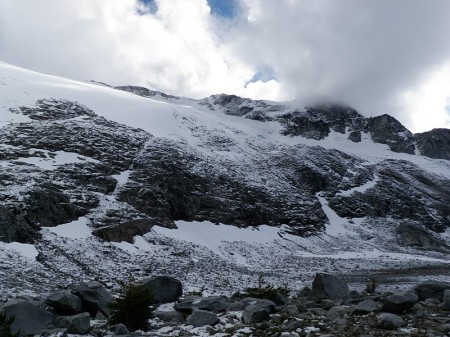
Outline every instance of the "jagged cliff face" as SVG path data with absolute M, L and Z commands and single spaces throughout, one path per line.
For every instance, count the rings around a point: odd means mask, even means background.
M 216 95 L 197 101 L 168 95 L 140 87 L 124 86 L 115 88 L 79 83 L 32 73 L 1 64 L 0 71 L 1 92 L 0 173 L 0 241 L 31 243 L 40 249 L 41 262 L 49 268 L 57 268 L 58 264 L 44 247 L 56 244 L 49 241 L 48 229 L 83 219 L 97 243 L 126 241 L 133 244 L 136 236 L 145 236 L 155 226 L 175 228 L 179 220 L 190 222 L 201 221 L 236 226 L 240 228 L 267 225 L 276 228 L 283 227 L 283 233 L 306 238 L 328 236 L 337 239 L 323 249 L 357 240 L 351 234 L 348 242 L 344 238 L 350 231 L 360 240 L 380 240 L 386 248 L 411 247 L 439 252 L 450 252 L 447 234 L 450 227 L 450 164 L 450 130 L 440 129 L 414 135 L 388 114 L 367 119 L 349 106 L 334 104 L 324 104 L 302 107 L 263 101 L 255 101 L 230 95 Z M 364 232 L 365 227 L 382 229 L 378 234 Z M 389 238 L 382 238 L 386 229 L 390 234 Z M 77 261 L 78 266 L 89 263 Z

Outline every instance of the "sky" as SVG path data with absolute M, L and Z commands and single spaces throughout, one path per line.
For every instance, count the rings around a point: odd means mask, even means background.
M 169 0 L 0 0 L 0 60 L 37 71 L 82 80 L 94 80 L 116 85 L 140 85 L 171 94 L 199 98 L 219 93 L 227 93 L 258 99 L 305 102 L 318 99 L 348 103 L 367 117 L 386 113 L 394 116 L 415 133 L 439 127 L 450 127 L 450 1 L 444 0 Z

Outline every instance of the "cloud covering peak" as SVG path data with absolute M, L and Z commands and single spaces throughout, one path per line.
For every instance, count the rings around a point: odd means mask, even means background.
M 153 8 L 135 0 L 0 0 L 0 60 L 40 71 L 80 79 L 93 79 L 114 84 L 136 84 L 178 95 L 200 97 L 223 92 L 262 99 L 285 100 L 297 98 L 306 99 L 322 96 L 347 102 L 365 115 L 392 114 L 414 131 L 421 131 L 435 127 L 450 127 L 448 107 L 450 94 L 450 0 L 376 0 L 235 0 L 234 15 L 229 17 L 220 16 L 213 3 L 205 0 L 153 0 Z

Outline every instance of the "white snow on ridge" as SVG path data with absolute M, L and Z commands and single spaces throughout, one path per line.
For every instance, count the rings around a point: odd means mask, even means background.
M 31 260 L 35 260 L 38 254 L 38 252 L 34 245 L 30 244 L 18 243 L 20 242 L 5 243 L 0 241 L 0 249 L 11 250 L 21 255 L 26 258 Z
M 37 166 L 45 170 L 53 170 L 58 168 L 59 166 L 67 164 L 83 163 L 86 162 L 98 163 L 98 161 L 94 159 L 89 157 L 83 156 L 79 154 L 71 152 L 61 151 L 51 152 L 39 149 L 34 150 L 41 153 L 46 157 L 36 156 L 37 157 L 32 156 L 24 158 L 19 158 L 15 160 L 19 162 L 23 162 Z
M 54 227 L 43 227 L 43 229 L 47 230 L 59 236 L 72 239 L 84 239 L 88 238 L 92 236 L 91 229 L 88 225 L 89 221 L 86 217 L 81 217 L 69 223 L 59 225 Z

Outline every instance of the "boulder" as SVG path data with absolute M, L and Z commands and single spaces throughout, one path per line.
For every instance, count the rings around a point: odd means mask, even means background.
M 185 319 L 182 313 L 177 311 L 154 311 L 153 314 L 156 317 L 165 322 L 176 322 L 181 323 L 185 322 Z
M 446 290 L 444 292 L 442 304 L 443 308 L 447 310 L 450 310 L 450 289 Z
M 78 334 L 85 334 L 89 331 L 90 327 L 90 314 L 87 312 L 71 316 L 62 316 L 58 317 L 54 320 L 53 325 L 58 328 L 67 328 L 67 333 Z
M 350 297 L 349 289 L 346 283 L 342 280 L 330 274 L 321 273 L 317 273 L 313 281 L 312 287 L 311 291 L 308 296 L 308 299 L 318 302 L 324 299 L 346 299 Z
M 394 294 L 387 297 L 384 302 L 381 310 L 386 312 L 395 313 L 401 313 L 413 307 L 419 300 L 418 296 L 414 293 L 410 292 L 404 292 L 402 293 Z
M 186 313 L 191 313 L 195 309 L 210 311 L 218 313 L 219 312 L 223 312 L 227 310 L 230 304 L 227 298 L 223 296 L 218 296 L 204 297 L 196 296 L 191 298 L 184 300 L 174 305 L 175 310 Z
M 240 300 L 236 305 L 243 309 L 237 309 L 240 310 L 244 309 L 252 305 L 257 306 L 265 310 L 266 310 L 266 312 L 270 314 L 275 313 L 276 308 L 276 304 L 272 301 L 266 299 L 262 299 L 249 297 L 248 298 L 244 298 Z
M 347 313 L 347 309 L 345 307 L 341 306 L 334 306 L 328 310 L 327 315 L 330 320 L 333 321 L 337 319 L 341 319 L 345 317 Z
M 142 284 L 143 288 L 152 292 L 154 299 L 157 303 L 166 303 L 173 302 L 179 299 L 182 295 L 182 285 L 180 281 L 174 278 L 167 276 L 156 276 L 143 281 Z
M 380 306 L 374 301 L 370 299 L 367 299 L 357 304 L 354 309 L 352 313 L 355 315 L 365 315 L 370 313 L 375 312 L 380 310 Z
M 186 322 L 186 324 L 191 325 L 195 327 L 199 327 L 207 325 L 211 325 L 212 326 L 218 323 L 219 323 L 219 319 L 215 313 L 210 312 L 202 310 L 194 310 L 191 315 L 187 317 Z
M 44 303 L 55 309 L 61 313 L 67 315 L 72 315 L 77 314 L 82 312 L 82 302 L 79 297 L 72 294 L 68 291 L 63 290 L 63 291 L 56 292 L 48 296 Z
M 111 330 L 114 334 L 114 336 L 127 335 L 130 333 L 128 329 L 124 324 L 120 323 L 115 325 L 114 325 L 110 327 L 110 332 Z
M 247 324 L 251 324 L 263 322 L 270 320 L 270 316 L 268 312 L 263 308 L 257 305 L 248 305 L 242 314 L 242 319 L 243 323 Z
M 106 290 L 102 284 L 96 281 L 92 281 L 87 283 L 83 283 L 79 285 L 75 288 L 74 292 L 77 296 L 81 298 L 83 306 L 90 314 L 94 318 L 98 311 L 102 312 L 105 316 L 109 316 L 110 311 L 107 304 L 113 300 L 112 295 Z
M 404 321 L 401 317 L 394 314 L 388 313 L 382 313 L 378 315 L 377 316 L 377 327 L 381 329 L 389 330 L 393 330 L 398 328 L 404 325 Z
M 413 289 L 421 301 L 425 300 L 428 298 L 433 298 L 437 299 L 442 302 L 445 290 L 450 289 L 450 283 L 448 282 L 430 281 L 426 281 L 416 285 Z
M 29 302 L 24 300 L 12 300 L 5 303 L 0 309 L 0 310 L 4 312 L 7 317 L 14 317 L 14 321 L 11 325 L 11 329 L 13 333 L 20 333 L 20 336 L 31 335 L 37 334 L 46 328 L 53 318 L 51 314 L 35 306 Z

